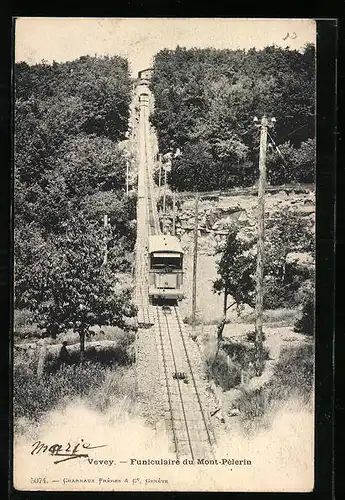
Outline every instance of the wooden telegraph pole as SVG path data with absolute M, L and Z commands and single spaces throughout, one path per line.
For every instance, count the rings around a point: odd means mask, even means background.
M 194 238 L 194 242 L 193 265 L 193 276 L 192 299 L 192 322 L 193 328 L 195 328 L 196 318 L 196 287 L 197 265 L 197 261 L 198 239 L 198 192 L 195 198 L 195 215 Z
M 129 189 L 129 162 L 127 158 L 126 163 L 126 194 L 128 197 Z
M 167 177 L 167 165 L 165 165 L 164 168 L 164 184 L 163 201 L 163 212 L 165 215 L 166 209 L 166 195 Z
M 158 159 L 159 163 L 159 195 L 158 199 L 160 199 L 161 193 L 161 185 L 162 169 L 162 154 L 159 154 L 159 161 Z
M 176 193 L 177 192 L 173 191 L 173 212 L 172 229 L 172 233 L 175 237 L 176 231 Z
M 167 184 L 167 174 L 168 170 L 170 173 L 171 169 L 171 161 L 170 159 L 165 163 L 164 168 L 164 183 L 163 202 L 163 232 L 165 235 L 166 227 L 166 204 Z
M 258 231 L 257 254 L 256 285 L 255 329 L 256 370 L 256 375 L 261 375 L 263 368 L 263 306 L 264 284 L 264 256 L 265 204 L 266 170 L 266 159 L 267 137 L 268 127 L 274 125 L 276 119 L 272 118 L 269 122 L 265 115 L 260 122 L 262 123 L 256 125 L 260 127 L 260 145 L 259 168 L 258 203 Z M 257 124 L 258 119 L 254 117 L 254 123 Z

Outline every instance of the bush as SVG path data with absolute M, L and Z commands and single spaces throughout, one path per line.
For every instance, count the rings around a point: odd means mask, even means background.
M 273 376 L 267 384 L 254 391 L 243 393 L 239 403 L 239 407 L 242 424 L 248 430 L 251 426 L 254 418 L 267 416 L 270 410 L 275 410 L 280 407 L 282 403 L 292 399 L 296 399 L 300 401 L 305 405 L 310 404 L 312 393 L 314 377 L 314 356 L 313 345 L 309 344 L 297 345 L 299 346 L 288 347 L 282 350 L 278 361 L 274 368 Z M 262 419 L 261 424 L 266 424 Z
M 255 330 L 251 330 L 246 333 L 246 340 L 250 342 L 255 342 L 256 337 L 256 333 Z M 266 336 L 264 332 L 262 332 L 262 339 L 263 341 L 266 340 Z
M 115 347 L 107 346 L 101 350 L 97 350 L 91 346 L 86 348 L 84 352 L 84 361 L 102 366 L 125 365 L 131 365 L 134 361 L 134 353 L 129 351 L 126 347 L 116 345 Z M 59 359 L 49 353 L 45 360 L 45 365 L 44 369 L 47 374 L 53 374 L 61 369 L 61 363 Z M 79 364 L 80 360 L 80 354 L 79 350 L 74 350 L 69 353 L 69 358 L 66 366 L 74 366 Z
M 270 398 L 276 400 L 293 396 L 299 396 L 306 404 L 311 396 L 314 380 L 314 346 L 309 343 L 283 349 L 274 370 L 274 375 L 269 385 Z
M 27 309 L 14 309 L 13 330 L 14 336 L 16 340 L 22 340 L 32 338 L 41 338 L 44 332 L 38 328 L 37 324 L 34 321 L 32 312 Z
M 303 333 L 307 335 L 314 335 L 315 308 L 315 304 L 313 299 L 309 298 L 306 302 L 303 307 L 302 313 L 302 317 L 296 321 L 294 328 L 295 332 Z
M 54 373 L 49 373 L 39 376 L 24 365 L 18 365 L 14 367 L 13 380 L 13 414 L 15 420 L 24 417 L 37 421 L 46 412 L 54 408 L 68 399 L 87 395 L 91 387 L 94 388 L 101 385 L 105 376 L 105 370 L 103 365 L 87 362 L 82 365 L 68 366 L 61 367 Z
M 14 327 L 15 329 L 24 326 L 32 324 L 33 319 L 31 311 L 27 309 L 15 309 L 14 312 Z
M 221 348 L 217 349 L 217 346 L 215 342 L 209 343 L 206 349 L 205 360 L 207 379 L 212 379 L 224 390 L 228 390 L 235 387 L 241 383 L 241 373 L 243 369 L 247 369 L 250 364 L 254 364 L 255 358 L 255 351 L 252 345 L 247 345 L 243 343 L 225 341 L 227 342 L 222 342 Z M 263 352 L 264 361 L 268 358 L 268 350 L 264 345 Z
M 216 384 L 220 386 L 224 390 L 228 390 L 241 383 L 241 366 L 237 363 L 227 359 L 227 354 L 223 351 L 219 349 L 218 353 L 210 353 L 209 357 L 206 357 L 205 361 L 206 367 L 206 374 L 209 379 L 213 379 Z

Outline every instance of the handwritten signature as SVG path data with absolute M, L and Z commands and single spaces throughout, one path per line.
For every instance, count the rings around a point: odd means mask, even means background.
M 32 448 L 31 455 L 47 453 L 53 456 L 62 457 L 66 457 L 53 462 L 56 464 L 69 460 L 77 458 L 89 458 L 88 453 L 85 453 L 84 450 L 92 450 L 98 448 L 106 447 L 107 445 L 103 444 L 101 445 L 93 446 L 89 443 L 85 443 L 82 438 L 74 447 L 68 441 L 67 445 L 64 445 L 56 443 L 51 445 L 47 445 L 39 440 L 32 444 Z

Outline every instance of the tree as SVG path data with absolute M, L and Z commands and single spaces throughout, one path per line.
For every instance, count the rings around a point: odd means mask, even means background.
M 223 248 L 220 249 L 221 257 L 218 266 L 218 273 L 220 277 L 214 281 L 213 287 L 215 292 L 224 294 L 224 300 L 223 315 L 226 319 L 227 310 L 234 305 L 248 304 L 253 307 L 255 303 L 254 291 L 255 287 L 255 255 L 249 251 L 252 247 L 252 242 L 246 242 L 240 239 L 238 233 L 238 228 L 230 228 Z M 228 295 L 232 297 L 233 302 L 229 307 L 227 304 Z
M 305 301 L 300 295 L 306 282 L 313 278 L 313 261 L 314 245 L 313 222 L 302 217 L 298 214 L 285 209 L 277 213 L 276 217 L 266 220 L 264 277 L 264 307 L 268 309 L 290 306 L 294 307 Z M 246 304 L 255 308 L 255 300 L 256 238 L 246 240 L 240 237 L 239 228 L 233 227 L 229 231 L 225 243 L 219 250 L 221 256 L 218 266 L 218 272 L 219 278 L 214 281 L 213 288 L 215 292 L 224 294 L 223 316 L 226 317 L 226 311 L 234 305 Z M 292 253 L 296 253 L 297 262 L 289 261 L 288 256 Z M 229 307 L 227 304 L 228 296 L 232 296 L 233 302 Z
M 30 66 L 25 63 L 15 64 L 15 143 L 14 202 L 15 222 L 16 306 L 25 302 L 26 290 L 37 287 L 32 280 L 41 264 L 41 253 L 49 250 L 55 255 L 62 239 L 73 225 L 76 214 L 85 219 L 85 232 L 92 231 L 93 224 L 102 227 L 104 214 L 110 214 L 113 239 L 109 242 L 110 252 L 115 246 L 119 253 L 110 262 L 112 271 L 127 270 L 130 265 L 134 241 L 135 223 L 135 201 L 124 196 L 126 167 L 125 156 L 118 141 L 124 138 L 128 123 L 131 88 L 127 61 L 121 57 L 102 58 L 85 56 L 71 62 L 48 64 L 44 62 Z
M 285 182 L 304 183 L 315 183 L 315 162 L 316 148 L 315 139 L 310 139 L 300 144 L 299 148 L 294 147 L 290 140 L 278 146 L 279 150 L 273 145 L 268 149 L 267 160 L 268 179 L 272 185 L 278 185 Z
M 131 328 L 126 320 L 135 315 L 135 308 L 130 299 L 130 290 L 122 287 L 119 282 L 107 268 L 102 265 L 103 261 L 104 247 L 102 230 L 97 227 L 84 226 L 82 220 L 75 220 L 73 225 L 69 228 L 67 237 L 59 237 L 49 241 L 40 248 L 40 252 L 33 261 L 27 277 L 27 287 L 22 301 L 23 305 L 33 311 L 35 319 L 48 335 L 56 336 L 56 334 L 71 329 L 79 334 L 81 359 L 83 360 L 86 333 L 93 325 L 115 325 L 125 329 Z
M 283 209 L 273 218 L 267 220 L 266 225 L 265 252 L 265 285 L 264 304 L 266 308 L 272 309 L 278 307 L 285 307 L 290 304 L 293 307 L 298 305 L 299 301 L 296 296 L 306 280 L 310 279 L 313 268 L 314 239 L 313 222 L 305 218 L 301 217 L 299 213 Z M 301 256 L 307 256 L 307 262 L 303 262 L 303 258 L 299 265 L 289 261 L 288 257 L 292 252 L 297 253 Z
M 257 152 L 259 145 L 259 135 L 252 122 L 253 116 L 260 116 L 265 113 L 277 119 L 276 127 L 271 133 L 279 145 L 289 139 L 293 153 L 314 136 L 315 114 L 315 47 L 309 44 L 302 52 L 271 46 L 260 50 L 252 49 L 248 50 L 186 49 L 178 46 L 175 50 L 164 50 L 155 55 L 153 76 L 151 86 L 155 99 L 155 109 L 151 120 L 157 131 L 160 150 L 164 153 L 182 146 L 185 160 L 172 162 L 171 183 L 179 190 L 209 190 L 250 184 L 256 176 Z M 296 173 L 307 171 L 308 175 L 298 176 L 298 182 L 311 182 L 310 167 L 302 167 L 294 156 L 290 167 L 281 169 L 279 164 L 274 170 L 273 183 L 290 182 Z M 298 156 L 305 156 L 303 152 L 307 147 L 303 146 Z M 195 159 L 199 155 L 199 164 Z

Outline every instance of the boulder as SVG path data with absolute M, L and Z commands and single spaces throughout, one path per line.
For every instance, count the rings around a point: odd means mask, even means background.
M 303 206 L 298 208 L 298 212 L 303 216 L 308 216 L 315 213 L 315 206 L 305 205 Z
M 286 257 L 286 262 L 287 266 L 292 264 L 298 268 L 303 269 L 308 268 L 306 269 L 311 270 L 314 266 L 314 259 L 312 255 L 312 254 L 305 252 L 290 252 Z
M 214 223 L 212 227 L 212 230 L 222 230 L 227 229 L 233 225 L 238 219 L 240 215 L 243 212 L 237 212 L 237 213 L 221 219 Z

